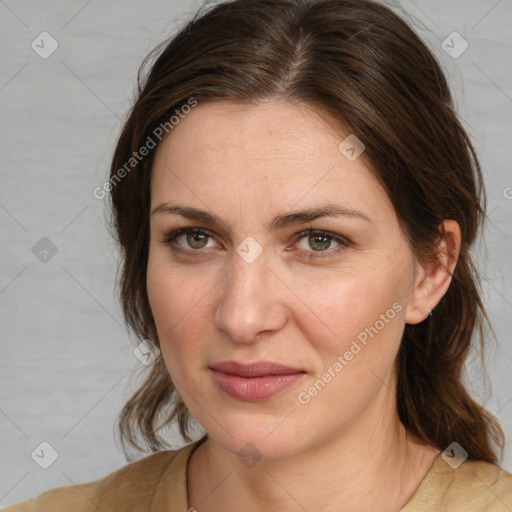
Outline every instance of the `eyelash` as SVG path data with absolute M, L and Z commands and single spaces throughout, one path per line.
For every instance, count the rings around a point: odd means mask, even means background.
M 335 234 L 325 231 L 312 228 L 296 234 L 294 238 L 294 244 L 306 236 L 316 235 L 324 237 L 335 241 L 340 244 L 335 250 L 315 251 L 305 251 L 307 255 L 305 257 L 309 260 L 314 260 L 329 257 L 340 252 L 345 249 L 350 245 L 349 241 Z M 191 249 L 189 250 L 183 249 L 173 243 L 178 236 L 191 233 L 205 235 L 213 239 L 213 236 L 208 232 L 202 228 L 181 228 L 170 232 L 161 239 L 161 242 L 169 246 L 173 252 L 196 256 L 201 256 L 203 251 L 200 249 Z M 328 255 L 323 255 L 324 252 Z

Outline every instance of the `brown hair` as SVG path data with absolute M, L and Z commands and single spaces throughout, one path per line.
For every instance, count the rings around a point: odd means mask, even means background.
M 401 422 L 415 437 L 442 450 L 456 440 L 468 453 L 471 459 L 497 462 L 494 444 L 503 450 L 504 436 L 497 419 L 471 398 L 463 383 L 464 364 L 472 344 L 473 332 L 478 332 L 483 363 L 484 321 L 490 324 L 480 297 L 480 280 L 469 251 L 484 221 L 486 201 L 481 169 L 472 144 L 456 115 L 445 76 L 432 53 L 410 27 L 388 7 L 369 0 L 236 0 L 203 7 L 178 33 L 148 56 L 140 69 L 138 95 L 120 135 L 112 161 L 109 189 L 112 206 L 111 229 L 120 246 L 122 261 L 119 293 L 127 325 L 139 337 L 159 346 L 146 288 L 149 235 L 150 179 L 154 150 L 136 161 L 130 160 L 149 139 L 182 107 L 193 98 L 200 103 L 212 98 L 255 103 L 263 99 L 273 98 L 306 104 L 328 114 L 364 142 L 375 176 L 384 185 L 414 254 L 420 262 L 434 261 L 443 220 L 452 218 L 460 225 L 462 238 L 460 254 L 449 289 L 429 318 L 417 325 L 406 325 L 397 360 L 398 370 L 397 405 Z M 183 437 L 190 442 L 190 414 L 174 386 L 161 356 L 151 367 L 148 377 L 122 409 L 118 424 L 123 446 L 126 441 L 139 450 L 157 451 L 168 446 L 156 432 L 176 419 Z M 121 174 L 128 161 L 133 169 Z

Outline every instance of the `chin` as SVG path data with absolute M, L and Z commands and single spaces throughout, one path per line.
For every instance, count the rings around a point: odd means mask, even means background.
M 288 412 L 279 416 L 245 413 L 244 415 L 238 414 L 231 419 L 226 417 L 219 419 L 220 424 L 202 426 L 208 433 L 209 437 L 225 450 L 240 458 L 243 463 L 245 458 L 249 461 L 266 460 L 277 460 L 291 456 L 302 451 L 302 444 L 308 444 L 300 439 L 305 434 L 304 429 L 297 429 L 293 418 L 286 418 Z

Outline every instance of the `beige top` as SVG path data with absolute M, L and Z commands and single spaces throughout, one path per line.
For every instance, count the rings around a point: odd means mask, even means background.
M 187 512 L 187 495 L 186 476 L 188 459 L 195 448 L 200 444 L 200 440 L 179 450 L 159 452 L 127 465 L 101 479 L 89 483 L 54 489 L 44 493 L 37 498 L 6 508 L 3 512 L 62 512 Z M 486 462 L 465 460 L 456 470 L 447 464 L 440 454 L 436 459 L 412 498 L 399 512 L 512 512 L 512 476 L 495 465 Z

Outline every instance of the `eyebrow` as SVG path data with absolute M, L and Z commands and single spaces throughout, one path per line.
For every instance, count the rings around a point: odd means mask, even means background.
M 266 229 L 270 232 L 290 225 L 309 222 L 322 217 L 344 217 L 361 219 L 368 223 L 372 224 L 372 220 L 367 215 L 361 211 L 329 203 L 318 207 L 277 215 L 271 222 L 265 225 Z M 167 203 L 161 203 L 152 210 L 151 215 L 162 213 L 166 213 L 179 215 L 185 218 L 203 223 L 209 225 L 223 225 L 229 233 L 231 230 L 226 222 L 216 215 L 200 209 L 178 205 L 170 205 Z

